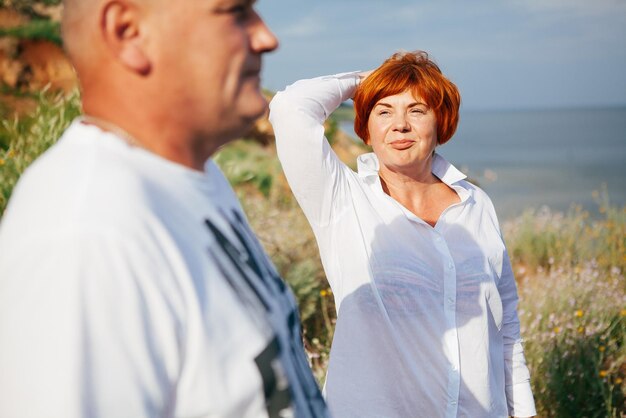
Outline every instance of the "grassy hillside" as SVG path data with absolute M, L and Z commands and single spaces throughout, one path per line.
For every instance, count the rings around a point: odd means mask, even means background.
M 624 396 L 626 368 L 626 289 L 624 275 L 626 264 L 626 209 L 608 206 L 606 196 L 600 191 L 597 196 L 603 218 L 592 220 L 586 212 L 574 207 L 567 214 L 529 211 L 517 219 L 504 225 L 503 229 L 518 281 L 522 327 L 535 396 L 541 417 L 617 417 L 626 412 Z M 235 188 L 253 227 L 282 275 L 294 290 L 301 309 L 306 347 L 316 376 L 323 381 L 335 321 L 334 302 L 320 263 L 314 238 L 287 185 L 276 157 L 269 125 L 262 119 L 248 137 L 224 147 L 215 155 L 215 159 Z M 35 112 L 17 119 L 1 121 L 0 137 L 8 145 L 0 149 L 0 214 L 3 211 L 15 181 L 28 164 L 55 141 L 73 117 L 79 113 L 78 96 L 61 94 L 52 97 L 41 94 Z M 331 126 L 326 127 L 336 151 L 348 163 L 364 149 Z

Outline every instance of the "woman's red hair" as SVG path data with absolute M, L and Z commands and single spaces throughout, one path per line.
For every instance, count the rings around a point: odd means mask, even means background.
M 444 76 L 438 66 L 430 60 L 427 53 L 422 51 L 404 52 L 394 54 L 364 80 L 357 89 L 354 98 L 354 106 L 356 114 L 354 125 L 355 133 L 368 144 L 369 136 L 367 126 L 370 113 L 378 101 L 386 97 L 402 93 L 407 90 L 411 91 L 416 98 L 421 98 L 434 112 L 437 123 L 437 136 L 439 144 L 443 144 L 451 138 L 457 127 L 459 115 L 460 95 L 456 86 Z

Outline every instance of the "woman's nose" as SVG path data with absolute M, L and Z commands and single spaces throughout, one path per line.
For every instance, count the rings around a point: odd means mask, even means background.
M 400 114 L 395 117 L 393 126 L 395 131 L 396 130 L 402 132 L 406 132 L 410 129 L 410 125 L 406 116 L 402 114 Z

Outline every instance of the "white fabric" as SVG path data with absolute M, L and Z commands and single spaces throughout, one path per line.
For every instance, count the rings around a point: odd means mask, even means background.
M 323 399 L 311 373 L 302 347 L 297 309 L 292 294 L 279 277 L 248 226 L 234 193 L 215 164 L 208 161 L 205 173 L 194 171 L 127 144 L 116 136 L 76 121 L 53 148 L 29 168 L 18 184 L 0 227 L 0 417 L 136 417 L 319 417 L 327 414 Z
M 358 175 L 339 160 L 324 138 L 323 122 L 341 103 L 352 96 L 358 83 L 355 72 L 297 82 L 275 96 L 270 105 L 270 118 L 276 134 L 278 154 L 290 185 L 316 235 L 323 265 L 334 294 L 338 315 L 324 395 L 335 417 L 476 417 L 534 416 L 535 409 L 522 347 L 517 312 L 517 290 L 492 203 L 482 190 L 464 180 L 465 176 L 437 154 L 433 163 L 433 173 L 458 193 L 461 202 L 444 210 L 434 229 L 383 192 L 378 174 L 378 161 L 373 153 L 358 157 Z

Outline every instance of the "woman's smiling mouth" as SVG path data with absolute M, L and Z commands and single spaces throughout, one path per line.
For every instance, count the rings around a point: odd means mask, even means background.
M 416 142 L 413 140 L 406 139 L 402 139 L 400 140 L 396 140 L 389 143 L 389 145 L 393 148 L 397 150 L 404 150 L 410 148 Z

